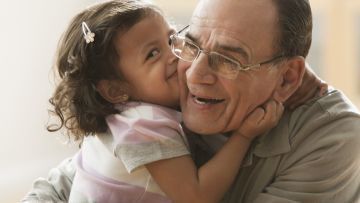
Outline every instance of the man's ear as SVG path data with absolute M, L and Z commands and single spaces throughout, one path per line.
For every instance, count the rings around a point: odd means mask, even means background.
M 273 97 L 275 100 L 280 102 L 284 102 L 299 88 L 301 84 L 305 69 L 305 60 L 304 58 L 300 56 L 296 56 L 296 57 L 291 58 L 286 61 L 284 61 L 281 67 L 281 79 L 277 85 L 276 89 L 275 89 Z
M 96 88 L 99 93 L 103 98 L 109 102 L 114 104 L 126 102 L 129 98 L 128 90 L 128 86 L 126 82 L 118 80 L 100 80 L 97 84 Z

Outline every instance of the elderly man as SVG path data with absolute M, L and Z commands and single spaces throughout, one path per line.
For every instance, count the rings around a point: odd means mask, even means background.
M 226 134 L 239 127 L 246 116 L 253 110 L 271 98 L 286 103 L 300 86 L 305 72 L 305 61 L 311 42 L 312 23 L 310 6 L 308 0 L 201 0 L 196 8 L 189 27 L 172 36 L 172 47 L 174 52 L 182 61 L 179 68 L 179 77 L 182 88 L 181 95 L 181 105 L 185 126 L 192 131 L 198 133 L 189 137 L 193 155 L 199 165 L 209 157 L 226 140 L 226 136 L 206 136 L 210 134 Z M 292 111 L 286 111 L 279 123 L 273 130 L 261 136 L 253 143 L 233 185 L 224 198 L 223 202 L 352 202 L 358 202 L 360 197 L 360 116 L 357 111 L 341 92 L 334 90 L 329 90 L 323 95 L 312 99 Z M 75 170 L 70 160 L 66 160 L 57 168 L 52 170 L 49 178 L 36 181 L 32 190 L 25 199 L 51 199 L 55 201 L 67 200 Z
M 229 132 L 239 127 L 247 114 L 270 98 L 284 102 L 294 93 L 301 83 L 305 67 L 305 61 L 311 42 L 312 19 L 309 0 L 201 0 L 198 5 L 191 20 L 189 28 L 178 33 L 173 48 L 176 55 L 184 61 L 179 67 L 179 76 L 182 88 L 181 95 L 181 106 L 185 125 L 194 132 L 201 134 L 212 134 Z M 357 111 L 340 91 L 330 90 L 323 96 L 312 100 L 292 111 L 285 112 L 277 127 L 254 142 L 232 188 L 224 198 L 223 202 L 354 202 L 360 201 L 360 117 Z M 211 146 L 211 140 L 203 136 L 193 136 L 195 161 L 205 158 L 204 154 Z

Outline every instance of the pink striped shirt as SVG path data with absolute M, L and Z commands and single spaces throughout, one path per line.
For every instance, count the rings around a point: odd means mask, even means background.
M 81 149 L 76 158 L 77 172 L 73 184 L 70 196 L 70 202 L 140 202 L 155 203 L 170 202 L 153 179 L 144 165 L 155 161 L 177 157 L 189 154 L 188 144 L 180 124 L 181 120 L 181 114 L 175 110 L 153 104 L 134 102 L 123 105 L 116 106 L 122 113 L 108 116 L 106 120 L 109 127 L 109 133 L 94 136 L 90 136 L 85 139 Z

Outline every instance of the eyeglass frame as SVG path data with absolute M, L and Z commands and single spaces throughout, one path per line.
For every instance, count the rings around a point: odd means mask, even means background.
M 199 57 L 202 52 L 206 55 L 210 56 L 210 54 L 214 54 L 224 58 L 229 61 L 235 64 L 236 64 L 237 70 L 237 74 L 233 77 L 236 78 L 239 72 L 242 71 L 247 71 L 254 68 L 258 68 L 263 65 L 266 64 L 271 63 L 281 58 L 286 57 L 282 54 L 280 54 L 268 60 L 254 64 L 243 65 L 238 61 L 234 59 L 222 54 L 215 51 L 207 51 L 201 48 L 193 42 L 189 40 L 185 37 L 179 36 L 180 33 L 187 29 L 190 25 L 187 25 L 179 31 L 175 33 L 170 36 L 171 48 L 173 54 L 180 59 L 187 62 L 193 62 Z M 174 44 L 172 39 L 174 38 L 180 39 L 192 45 L 198 49 L 197 53 L 192 60 L 186 60 L 180 56 L 181 55 L 176 54 Z M 212 70 L 216 72 L 215 68 L 211 67 Z

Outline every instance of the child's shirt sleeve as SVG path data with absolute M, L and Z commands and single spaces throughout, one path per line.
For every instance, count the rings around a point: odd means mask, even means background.
M 130 173 L 136 169 L 145 165 L 146 164 L 160 160 L 172 158 L 190 154 L 186 138 L 180 124 L 181 118 L 180 113 L 171 109 L 153 105 L 147 104 L 138 106 L 128 109 L 120 114 L 115 114 L 107 117 L 107 123 L 116 143 L 114 151 L 115 156 L 121 160 L 125 166 L 126 170 Z

